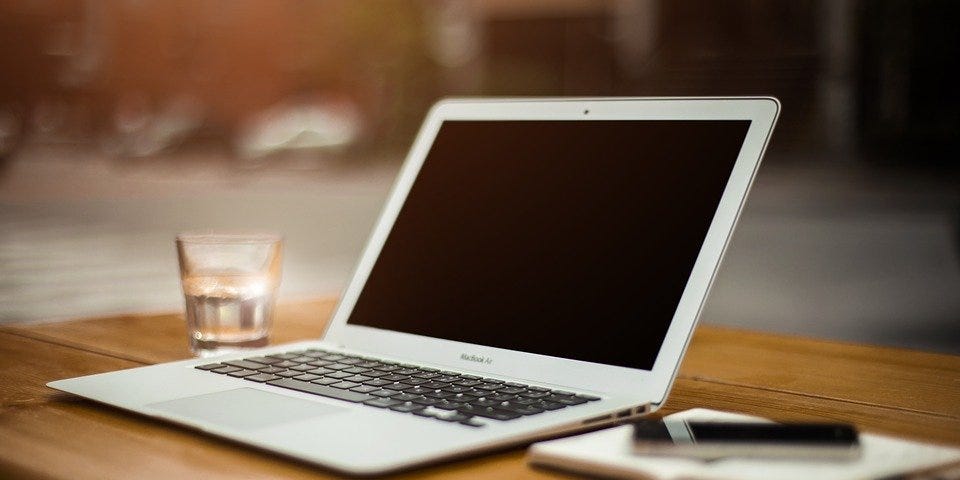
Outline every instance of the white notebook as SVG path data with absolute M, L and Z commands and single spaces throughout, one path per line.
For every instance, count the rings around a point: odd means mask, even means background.
M 687 479 L 721 480 L 738 479 L 748 480 L 791 479 L 843 480 L 880 478 L 960 462 L 960 449 L 931 445 L 879 435 L 860 433 L 862 456 L 857 460 L 846 462 L 828 462 L 734 458 L 721 459 L 708 462 L 685 458 L 637 455 L 631 452 L 632 426 L 626 425 L 561 439 L 536 443 L 528 450 L 528 463 L 576 472 L 620 478 Z M 706 409 L 693 409 L 677 413 L 668 417 L 710 421 L 766 421 L 761 418 Z

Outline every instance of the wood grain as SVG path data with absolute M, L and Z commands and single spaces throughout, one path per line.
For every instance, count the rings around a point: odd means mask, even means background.
M 48 382 L 54 380 L 134 367 L 140 364 L 126 360 L 102 355 L 92 356 L 81 350 L 48 343 L 40 342 L 11 333 L 0 331 L 0 398 L 0 408 L 10 406 L 43 403 L 60 394 L 44 385 Z
M 809 421 L 814 420 L 848 422 L 865 431 L 909 438 L 920 441 L 949 445 L 960 446 L 960 419 L 932 415 L 890 407 L 855 403 L 823 397 L 813 394 L 801 394 L 700 381 L 681 377 L 676 383 L 663 410 L 664 414 L 697 407 L 737 412 L 766 417 L 778 421 Z
M 148 364 L 185 359 L 192 356 L 189 350 L 185 322 L 182 313 L 171 314 L 123 315 L 58 323 L 15 326 L 4 327 L 4 330 L 24 336 Z M 318 299 L 304 302 L 279 304 L 270 340 L 271 344 L 276 344 L 321 337 L 336 302 L 332 299 Z
M 799 393 L 815 392 L 821 397 L 878 406 L 894 407 L 904 410 L 960 419 L 960 357 L 902 349 L 860 345 L 708 326 L 702 326 L 696 333 L 681 370 L 683 377 L 723 383 Z
M 0 478 L 335 478 L 334 473 L 47 389 L 44 384 L 51 380 L 188 357 L 183 318 L 178 314 L 130 315 L 63 323 L 0 328 Z M 960 446 L 960 357 L 704 326 L 695 334 L 679 377 L 663 410 L 663 414 L 699 406 L 764 416 L 777 420 L 831 419 L 852 422 L 867 431 L 904 436 L 920 440 Z M 527 468 L 522 447 L 406 473 L 396 478 L 565 478 L 556 473 Z M 322 299 L 280 306 L 272 341 L 276 343 L 319 337 L 335 302 Z

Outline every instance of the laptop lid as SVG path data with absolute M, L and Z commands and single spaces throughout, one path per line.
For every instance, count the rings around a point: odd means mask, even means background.
M 326 333 L 325 341 L 359 350 L 464 370 L 659 402 L 669 390 L 778 115 L 780 103 L 770 98 L 674 99 L 578 99 L 446 100 L 435 105 L 425 120 Z

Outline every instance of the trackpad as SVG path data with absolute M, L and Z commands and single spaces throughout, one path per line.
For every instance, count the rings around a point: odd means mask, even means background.
M 212 393 L 151 404 L 146 407 L 185 417 L 236 429 L 254 429 L 286 423 L 349 410 L 338 407 L 249 388 L 241 388 L 233 390 Z

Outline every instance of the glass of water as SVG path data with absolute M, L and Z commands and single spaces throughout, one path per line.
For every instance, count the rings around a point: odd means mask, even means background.
M 191 351 L 202 358 L 245 348 L 267 346 L 275 303 L 276 291 L 280 284 L 282 256 L 282 237 L 274 234 L 198 234 L 187 233 L 178 235 L 176 240 L 183 292 L 185 296 L 187 326 Z

